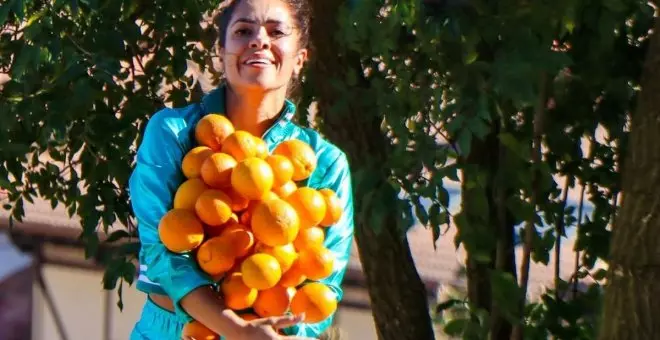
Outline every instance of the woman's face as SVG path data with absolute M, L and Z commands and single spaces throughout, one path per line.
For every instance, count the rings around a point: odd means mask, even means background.
M 299 47 L 299 32 L 295 24 L 295 19 L 287 3 L 279 0 L 242 0 L 235 9 L 226 31 L 225 46 L 220 51 L 227 80 L 232 87 L 251 90 L 266 91 L 281 89 L 286 89 L 293 75 L 299 73 L 307 56 L 307 51 Z

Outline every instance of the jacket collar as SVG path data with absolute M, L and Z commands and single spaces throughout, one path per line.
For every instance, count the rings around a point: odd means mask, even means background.
M 290 132 L 290 125 L 292 124 L 292 120 L 296 112 L 296 105 L 288 99 L 286 99 L 283 108 L 274 124 L 268 129 L 262 137 L 267 141 L 278 142 L 282 140 L 286 134 Z M 226 111 L 225 102 L 225 96 L 226 86 L 223 81 L 219 86 L 209 92 L 202 97 L 200 104 L 203 116 L 209 113 L 216 113 L 225 115 Z

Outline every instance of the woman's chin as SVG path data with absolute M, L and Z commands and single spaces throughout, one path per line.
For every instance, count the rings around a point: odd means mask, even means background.
M 242 75 L 239 80 L 238 84 L 234 84 L 235 87 L 239 87 L 247 90 L 258 91 L 267 91 L 277 89 L 282 87 L 276 80 L 269 76 L 265 75 Z

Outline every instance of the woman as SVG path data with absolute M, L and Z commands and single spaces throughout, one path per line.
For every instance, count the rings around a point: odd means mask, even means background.
M 159 239 L 157 230 L 160 219 L 172 206 L 173 194 L 184 179 L 180 167 L 183 156 L 194 146 L 194 128 L 202 116 L 209 113 L 224 113 L 238 130 L 244 130 L 263 138 L 271 150 L 282 141 L 295 138 L 308 143 L 316 152 L 318 164 L 306 185 L 317 188 L 331 188 L 336 192 L 344 208 L 342 219 L 327 231 L 325 244 L 336 256 L 333 274 L 322 281 L 342 297 L 341 285 L 348 261 L 353 235 L 353 201 L 349 168 L 345 154 L 313 130 L 300 127 L 291 121 L 296 109 L 294 104 L 286 99 L 288 91 L 294 84 L 307 58 L 307 45 L 309 34 L 309 11 L 305 0 L 235 0 L 225 8 L 219 19 L 219 51 L 226 78 L 225 83 L 203 97 L 201 101 L 182 108 L 164 109 L 156 113 L 149 122 L 137 153 L 136 166 L 129 183 L 132 203 L 138 222 L 138 229 L 142 246 L 140 253 L 140 272 L 137 288 L 149 295 L 140 319 L 136 324 L 130 339 L 178 339 L 183 325 L 190 320 L 197 320 L 226 339 L 303 339 L 316 338 L 331 325 L 333 316 L 317 324 L 304 324 L 302 315 L 265 318 L 252 321 L 245 321 L 223 305 L 212 288 L 214 281 L 198 268 L 191 257 L 168 252 Z M 289 336 L 278 335 L 273 328 L 284 330 Z

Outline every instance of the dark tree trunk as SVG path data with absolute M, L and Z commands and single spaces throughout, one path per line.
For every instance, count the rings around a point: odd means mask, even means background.
M 660 44 L 660 21 L 656 18 L 654 33 L 651 38 L 641 83 L 642 88 L 637 109 L 633 116 L 629 145 L 623 169 L 623 195 L 621 211 L 617 217 L 613 230 L 610 256 L 608 284 L 606 290 L 602 323 L 600 331 L 600 339 L 660 339 L 660 323 L 657 319 L 660 314 L 660 123 Z
M 471 303 L 490 312 L 492 317 L 490 327 L 492 339 L 510 339 L 512 330 L 512 324 L 504 319 L 496 301 L 493 300 L 490 273 L 494 269 L 510 273 L 516 278 L 516 271 L 513 233 L 514 222 L 506 207 L 506 199 L 510 193 L 504 186 L 504 182 L 498 176 L 502 167 L 501 163 L 505 161 L 505 147 L 500 144 L 495 132 L 482 141 L 473 140 L 472 151 L 467 160 L 469 164 L 475 165 L 485 173 L 491 174 L 487 179 L 485 191 L 488 207 L 488 212 L 486 216 L 473 213 L 479 210 L 470 206 L 470 190 L 463 184 L 463 210 L 467 213 L 468 227 L 472 233 L 483 236 L 483 239 L 493 239 L 493 244 L 479 246 L 480 250 L 490 248 L 491 262 L 481 262 L 476 260 L 474 254 L 467 250 L 467 265 L 468 297 Z M 463 183 L 466 183 L 469 179 L 470 174 L 465 174 Z
M 348 71 L 362 74 L 359 56 L 347 54 L 338 47 L 334 40 L 337 29 L 337 17 L 339 6 L 344 2 L 337 0 L 315 0 L 311 2 L 315 14 L 312 23 L 311 32 L 314 49 L 308 78 L 318 102 L 318 113 L 323 119 L 322 132 L 346 153 L 354 173 L 358 170 L 367 172 L 371 184 L 367 187 L 358 180 L 354 182 L 356 238 L 370 296 L 373 316 L 379 339 L 416 340 L 434 339 L 426 290 L 414 265 L 407 239 L 397 226 L 395 208 L 390 206 L 384 224 L 376 226 L 372 220 L 361 216 L 366 194 L 376 187 L 386 187 L 387 173 L 381 166 L 388 155 L 388 145 L 379 128 L 382 117 L 375 110 L 376 104 L 368 102 L 368 96 L 361 96 L 360 92 L 369 86 L 367 79 L 360 79 L 349 97 L 333 87 L 329 79 L 342 79 Z M 397 193 L 393 191 L 374 199 L 393 202 Z M 331 112 L 331 106 L 343 100 L 347 106 L 340 112 Z

